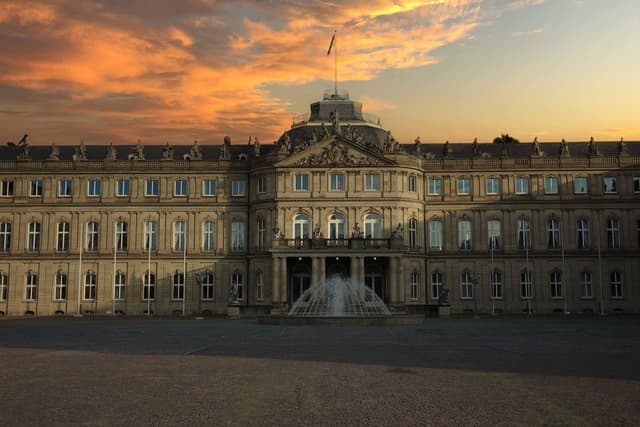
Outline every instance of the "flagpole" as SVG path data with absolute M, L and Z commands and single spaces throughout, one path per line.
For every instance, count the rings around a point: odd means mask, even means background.
M 147 230 L 148 238 L 147 236 L 148 248 L 148 262 L 147 285 L 147 316 L 150 316 L 151 294 L 151 280 L 150 282 L 151 275 L 151 248 L 152 240 L 151 229 L 152 229 L 151 225 L 151 221 L 147 221 Z
M 565 315 L 569 314 L 568 308 L 567 295 L 568 291 L 566 287 L 566 282 L 565 275 L 566 269 L 565 260 L 565 256 L 563 240 L 563 234 L 562 221 L 561 218 L 559 222 L 560 236 L 561 253 L 562 261 L 562 268 L 561 283 L 564 299 L 564 311 Z
M 335 31 L 335 42 L 334 59 L 335 63 L 334 66 L 335 82 L 334 80 L 335 86 L 335 94 L 336 100 L 338 97 L 338 47 L 337 32 L 337 28 Z
M 187 226 L 185 221 L 184 239 L 183 246 L 183 291 L 182 312 L 182 316 L 185 317 L 186 301 L 187 276 L 186 267 L 186 257 L 187 237 L 188 233 L 187 232 Z
M 491 277 L 490 284 L 490 294 L 492 311 L 492 315 L 495 315 L 495 301 L 496 295 L 495 290 L 495 286 L 494 282 L 495 282 L 494 256 L 495 236 L 491 236 L 491 266 L 490 279 Z
M 82 271 L 82 260 L 83 244 L 84 232 L 83 234 L 84 229 L 81 221 L 80 223 L 80 229 L 81 233 L 80 234 L 79 254 L 78 277 L 78 293 L 77 312 L 77 316 L 81 316 L 81 293 Z
M 598 240 L 598 258 L 599 282 L 600 304 L 600 315 L 603 316 L 605 315 L 604 306 L 604 299 L 602 277 L 602 268 L 601 245 L 601 232 L 600 223 L 601 215 L 598 213 L 597 217 L 598 221 L 597 220 Z
M 115 316 L 115 310 L 116 288 L 117 266 L 117 221 L 114 228 L 114 240 L 113 247 L 114 251 L 113 268 L 113 288 L 112 309 L 112 315 Z

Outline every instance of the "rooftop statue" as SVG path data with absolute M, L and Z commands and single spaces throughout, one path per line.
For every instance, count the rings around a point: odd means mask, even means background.
M 18 154 L 17 155 L 17 160 L 30 160 L 30 157 L 28 141 L 28 134 L 25 134 L 22 138 L 18 143 L 17 146 L 20 150 Z
M 450 144 L 448 140 L 443 144 L 443 157 L 449 157 L 453 155 L 453 149 Z
M 291 148 L 291 140 L 289 135 L 287 131 L 285 133 L 281 140 L 279 141 L 278 146 L 278 151 L 281 153 L 289 153 Z
M 589 151 L 589 156 L 600 156 L 601 154 L 597 145 L 595 142 L 593 137 L 591 137 L 589 143 L 588 147 Z
M 621 156 L 625 156 L 629 155 L 628 148 L 627 144 L 624 141 L 622 137 L 618 143 L 618 155 Z
M 174 150 L 172 146 L 167 142 L 165 147 L 163 149 L 162 156 L 162 160 L 173 160 L 173 152 Z
M 142 144 L 140 140 L 139 139 L 136 145 L 132 150 L 132 151 L 129 155 L 129 160 L 145 160 L 144 150 L 144 146 Z
M 111 142 L 108 148 L 107 154 L 106 155 L 105 160 L 114 161 L 117 159 L 117 152 L 112 142 Z
M 196 140 L 195 140 L 190 149 L 189 153 L 183 155 L 183 159 L 186 160 L 202 160 L 202 155 L 198 145 L 198 141 Z
M 561 142 L 560 149 L 560 156 L 563 157 L 569 157 L 570 155 L 568 144 L 564 138 L 563 138 Z
M 474 138 L 472 145 L 472 155 L 475 157 L 480 156 L 480 149 L 477 138 Z
M 333 132 L 336 135 L 341 135 L 341 130 L 339 118 L 339 113 L 336 109 L 335 111 L 331 113 L 330 118 L 332 122 Z
M 543 154 L 543 152 L 538 141 L 537 137 L 535 137 L 532 144 L 533 144 L 533 156 L 537 157 L 541 157 Z
M 73 160 L 87 160 L 87 157 L 86 148 L 83 141 L 82 140 L 80 144 L 77 148 L 76 146 L 74 153 L 72 157 Z
M 230 136 L 225 136 L 224 138 L 222 147 L 220 149 L 220 160 L 230 160 L 231 158 L 231 140 Z
M 59 148 L 54 144 L 52 144 L 50 150 L 47 160 L 55 161 L 59 161 L 60 159 L 60 155 Z
M 261 148 L 261 144 L 258 137 L 256 136 L 255 136 L 253 141 L 254 153 L 255 157 L 260 157 L 261 153 L 260 152 Z
M 422 146 L 419 135 L 417 136 L 414 142 L 415 144 L 415 148 L 416 156 L 421 157 L 422 157 Z

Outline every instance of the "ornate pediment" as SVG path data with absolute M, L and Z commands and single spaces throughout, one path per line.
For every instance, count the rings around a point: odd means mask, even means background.
M 314 144 L 308 146 L 292 155 L 281 164 L 284 165 L 313 167 L 332 166 L 372 166 L 388 164 L 392 164 L 393 162 L 376 153 L 366 151 L 362 147 L 358 146 L 339 136 L 334 136 Z

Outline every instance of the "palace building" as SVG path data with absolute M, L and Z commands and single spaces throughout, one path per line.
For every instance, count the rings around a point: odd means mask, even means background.
M 426 144 L 419 141 L 403 145 L 343 92 L 335 92 L 312 104 L 310 115 L 297 121 L 273 144 L 263 144 L 255 137 L 247 144 L 233 144 L 228 136 L 222 145 L 185 145 L 31 146 L 26 137 L 19 143 L 0 147 L 0 311 L 1 315 L 112 314 L 226 314 L 230 301 L 239 305 L 241 315 L 286 313 L 303 291 L 336 274 L 372 288 L 394 313 L 431 313 L 448 300 L 452 313 L 640 312 L 640 142 L 595 142 L 523 143 L 511 142 Z

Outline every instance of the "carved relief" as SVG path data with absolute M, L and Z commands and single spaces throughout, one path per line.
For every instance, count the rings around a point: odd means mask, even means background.
M 313 153 L 299 160 L 296 164 L 302 166 L 340 165 L 352 166 L 353 165 L 377 165 L 382 163 L 379 160 L 365 155 L 357 155 L 350 153 L 347 147 L 337 141 L 333 141 L 318 153 Z

